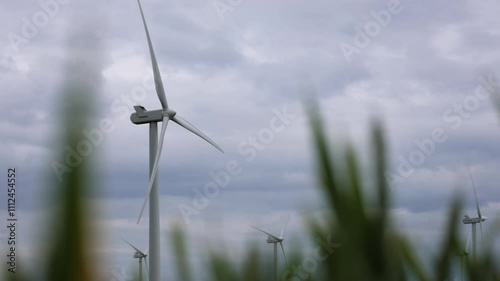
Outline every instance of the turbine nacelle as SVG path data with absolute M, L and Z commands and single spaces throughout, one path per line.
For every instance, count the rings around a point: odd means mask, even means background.
M 484 215 L 483 217 L 471 218 L 467 215 L 465 215 L 463 221 L 464 224 L 473 224 L 482 222 L 488 219 Z
M 143 258 L 146 256 L 141 254 L 137 252 L 136 252 L 134 255 L 134 258 Z
M 280 239 L 276 239 L 272 237 L 268 236 L 267 240 L 265 241 L 268 243 L 279 243 L 283 241 L 284 239 L 285 238 L 279 237 L 278 238 Z
M 147 111 L 143 106 L 137 105 L 138 106 L 134 106 L 134 108 L 136 112 L 132 114 L 131 113 L 130 119 L 135 125 L 157 122 L 161 122 L 163 121 L 163 117 L 166 116 L 170 119 L 171 119 L 177 114 L 174 110 L 170 108 L 157 110 Z
M 162 122 L 164 114 L 165 113 L 163 109 L 157 110 L 147 111 L 143 106 L 137 105 L 138 106 L 134 106 L 134 108 L 136 112 L 132 114 L 131 113 L 130 119 L 133 123 L 137 125 L 142 124 L 157 122 Z

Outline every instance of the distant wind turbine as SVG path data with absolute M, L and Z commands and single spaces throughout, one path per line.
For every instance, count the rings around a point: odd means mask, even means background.
M 222 152 L 221 148 L 204 134 L 190 123 L 176 114 L 176 112 L 168 106 L 162 81 L 158 65 L 149 33 L 140 0 L 137 0 L 139 7 L 147 39 L 153 70 L 156 91 L 163 109 L 148 111 L 143 106 L 133 106 L 136 112 L 132 114 L 130 118 L 135 125 L 146 124 L 150 124 L 149 137 L 149 143 L 150 149 L 149 153 L 150 161 L 150 179 L 145 198 L 142 205 L 137 222 L 139 223 L 148 200 L 150 201 L 149 208 L 149 234 L 150 262 L 150 281 L 161 281 L 160 260 L 160 240 L 159 197 L 158 180 L 157 178 L 158 164 L 161 154 L 167 125 L 170 120 L 193 133 L 206 141 Z M 162 122 L 161 133 L 159 143 L 157 122 Z
M 267 235 L 268 237 L 266 241 L 270 243 L 274 244 L 274 280 L 277 281 L 278 279 L 278 271 L 277 267 L 278 259 L 277 249 L 277 245 L 279 242 L 286 263 L 288 266 L 287 258 L 283 245 L 284 236 L 289 219 L 290 218 L 291 210 L 290 211 L 286 220 L 281 230 L 279 237 L 264 230 L 254 226 L 250 226 L 253 228 Z
M 467 164 L 467 167 L 474 192 L 477 211 L 478 217 L 476 218 L 471 218 L 467 215 L 464 216 L 463 223 L 466 224 L 472 224 L 472 246 L 473 250 L 472 252 L 474 261 L 476 258 L 477 253 L 476 240 L 476 224 L 479 223 L 480 227 L 481 235 L 482 239 L 482 243 L 484 243 L 484 237 L 483 233 L 482 222 L 486 220 L 488 218 L 486 217 L 481 215 L 481 213 L 478 201 L 476 190 L 469 166 Z
M 147 262 L 147 258 L 149 249 L 146 249 L 144 252 L 140 250 L 132 244 L 126 240 L 122 238 L 122 240 L 128 244 L 136 251 L 133 257 L 139 259 L 139 281 L 142 281 L 142 259 L 144 259 L 145 264 L 146 268 L 146 272 L 149 280 L 149 270 Z

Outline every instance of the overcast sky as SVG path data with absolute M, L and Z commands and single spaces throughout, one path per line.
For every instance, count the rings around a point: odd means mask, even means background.
M 444 230 L 443 222 L 453 193 L 462 188 L 468 215 L 475 216 L 474 198 L 466 167 L 468 162 L 476 184 L 482 213 L 490 219 L 484 224 L 487 232 L 500 211 L 500 193 L 497 185 L 500 180 L 499 116 L 493 103 L 500 90 L 500 22 L 498 1 L 358 1 L 260 1 L 232 0 L 177 1 L 142 0 L 164 84 L 169 105 L 225 149 L 225 155 L 174 123 L 169 124 L 160 167 L 162 237 L 164 262 L 170 266 L 168 227 L 172 221 L 179 221 L 189 233 L 191 253 L 197 256 L 205 246 L 223 241 L 237 253 L 251 240 L 264 244 L 265 237 L 247 226 L 253 224 L 278 233 L 291 205 L 293 209 L 288 235 L 301 239 L 304 217 L 324 210 L 315 179 L 309 130 L 301 102 L 305 94 L 314 91 L 321 107 L 330 140 L 338 145 L 352 140 L 360 152 L 365 167 L 369 167 L 369 123 L 374 115 L 383 121 L 389 146 L 390 169 L 386 172 L 393 190 L 394 212 L 401 230 L 407 232 L 429 254 Z M 47 187 L 44 182 L 58 178 L 52 167 L 63 147 L 54 144 L 64 82 L 70 74 L 65 66 L 79 53 L 75 46 L 92 53 L 86 60 L 100 77 L 86 77 L 97 88 L 99 109 L 93 119 L 102 136 L 91 149 L 103 191 L 91 202 L 101 214 L 94 222 L 105 228 L 100 253 L 107 261 L 106 266 L 118 270 L 134 265 L 133 251 L 118 238 L 123 237 L 145 249 L 148 243 L 147 214 L 140 225 L 135 224 L 146 189 L 148 176 L 148 125 L 133 125 L 128 118 L 137 104 L 152 110 L 161 108 L 152 83 L 152 73 L 146 38 L 136 1 L 41 0 L 37 1 L 1 1 L 0 6 L 0 83 L 3 99 L 0 106 L 0 154 L 3 183 L 7 167 L 18 167 L 21 253 L 33 261 L 42 222 L 46 220 L 48 206 L 42 202 Z M 192 205 L 197 191 L 214 181 L 212 175 L 229 169 L 236 170 L 229 183 L 204 206 Z M 465 240 L 471 226 L 460 226 Z M 2 199 L 0 214 L 5 217 L 6 205 Z M 172 276 L 171 269 L 163 272 L 164 279 Z M 180 209 L 197 211 L 184 216 Z M 78 44 L 67 43 L 77 34 Z M 201 256 L 192 260 L 198 265 L 203 260 Z

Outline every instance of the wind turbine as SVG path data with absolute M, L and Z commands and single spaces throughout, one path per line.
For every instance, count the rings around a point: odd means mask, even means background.
M 159 209 L 159 195 L 157 174 L 158 168 L 158 163 L 160 158 L 166 130 L 168 122 L 171 120 L 186 129 L 203 139 L 222 152 L 222 149 L 198 129 L 181 117 L 172 109 L 168 105 L 158 65 L 149 33 L 140 0 L 137 0 L 143 23 L 147 39 L 152 65 L 156 91 L 163 109 L 148 111 L 143 106 L 133 106 L 136 112 L 132 114 L 130 118 L 132 122 L 137 125 L 144 124 L 149 124 L 149 143 L 150 149 L 149 153 L 150 161 L 150 177 L 149 184 L 145 198 L 141 208 L 137 223 L 139 223 L 149 198 L 149 213 L 150 217 L 149 228 L 150 263 L 151 267 L 150 275 L 151 281 L 160 281 L 161 277 L 160 266 L 160 242 Z M 157 123 L 162 121 L 161 135 L 158 143 L 158 130 Z
M 291 209 L 286 220 L 281 230 L 280 235 L 279 237 L 264 230 L 254 226 L 250 226 L 253 228 L 267 235 L 268 237 L 266 241 L 267 243 L 271 243 L 274 244 L 274 280 L 277 281 L 278 279 L 278 271 L 277 267 L 278 259 L 277 249 L 277 245 L 279 242 L 286 263 L 288 266 L 287 258 L 284 249 L 283 245 L 284 235 L 290 217 L 291 211 Z
M 477 210 L 478 217 L 476 218 L 471 218 L 467 215 L 464 216 L 463 223 L 466 224 L 472 224 L 472 245 L 473 250 L 472 252 L 474 261 L 476 258 L 477 253 L 476 242 L 476 224 L 479 223 L 481 232 L 482 242 L 483 244 L 484 240 L 482 222 L 486 220 L 488 218 L 483 216 L 482 217 L 478 201 L 476 190 L 469 166 L 467 164 L 467 167 L 473 188 L 475 197 L 475 201 Z
M 133 257 L 139 259 L 139 281 L 143 280 L 142 279 L 142 260 L 143 258 L 146 266 L 146 270 L 149 280 L 149 270 L 147 262 L 148 250 L 147 248 L 144 252 L 140 250 L 132 244 L 126 240 L 122 238 L 122 240 L 128 244 L 136 251 Z

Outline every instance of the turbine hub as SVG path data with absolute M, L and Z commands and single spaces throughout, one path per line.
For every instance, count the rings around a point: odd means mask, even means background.
M 169 108 L 163 111 L 163 116 L 169 116 L 167 117 L 172 118 L 176 115 L 176 111 L 173 110 Z

